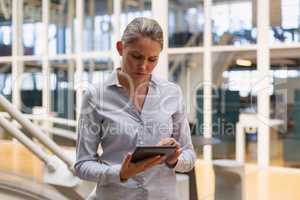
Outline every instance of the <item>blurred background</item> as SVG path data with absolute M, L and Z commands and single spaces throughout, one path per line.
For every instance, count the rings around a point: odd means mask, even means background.
M 134 18 L 140 16 L 150 17 L 158 20 L 164 30 L 165 38 L 165 46 L 155 73 L 179 85 L 184 93 L 188 118 L 198 158 L 201 164 L 218 159 L 236 160 L 251 166 L 247 178 L 247 199 L 278 199 L 291 195 L 288 199 L 299 199 L 300 195 L 296 188 L 300 186 L 300 20 L 300 0 L 133 0 L 0 0 L 0 94 L 41 130 L 43 134 L 56 143 L 60 150 L 74 159 L 74 150 L 76 142 L 76 128 L 83 90 L 93 84 L 101 84 L 115 67 L 120 66 L 120 59 L 115 48 L 115 43 L 119 40 L 126 25 Z M 30 198 L 62 198 L 76 199 L 80 196 L 63 197 L 58 191 L 54 196 L 52 179 L 45 179 L 45 163 L 3 126 L 0 130 L 0 197 L 3 193 L 3 199 L 16 198 L 18 191 L 26 191 Z M 266 179 L 268 187 L 266 191 L 267 197 L 256 189 L 256 183 L 260 170 L 275 169 L 288 174 L 292 172 L 291 179 L 281 179 L 283 175 L 274 174 Z M 14 122 L 14 118 L 2 104 L 0 116 L 22 131 L 27 138 L 50 155 L 57 154 L 47 148 L 37 138 Z M 198 173 L 198 183 L 189 183 L 198 187 L 198 194 L 190 193 L 190 199 L 210 199 L 214 195 L 210 187 L 206 191 L 209 195 L 205 197 L 205 188 L 198 186 L 205 179 Z M 201 145 L 197 139 L 209 138 L 220 142 L 216 144 Z M 38 185 L 40 189 L 29 191 L 26 180 Z M 290 188 L 279 187 L 280 180 L 288 183 L 295 182 Z M 70 190 L 67 186 L 58 188 L 54 186 L 57 191 Z M 10 188 L 19 184 L 25 186 L 14 190 Z M 10 179 L 11 185 L 1 184 Z M 83 189 L 85 196 L 90 189 Z M 39 196 L 43 192 L 51 195 Z

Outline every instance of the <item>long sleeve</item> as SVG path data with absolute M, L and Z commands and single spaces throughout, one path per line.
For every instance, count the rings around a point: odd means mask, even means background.
M 178 161 L 175 167 L 174 168 L 175 171 L 182 172 L 187 172 L 191 170 L 194 166 L 196 158 L 195 152 L 192 144 L 190 130 L 189 125 L 186 114 L 184 104 L 181 97 L 180 99 L 179 108 L 177 112 L 173 114 L 172 119 L 173 117 L 173 135 L 175 138 L 180 144 L 183 150 L 182 154 L 179 156 Z
M 85 180 L 97 182 L 101 185 L 103 184 L 120 182 L 119 174 L 121 166 L 120 164 L 113 165 L 109 165 L 105 163 L 101 162 L 97 153 L 98 147 L 101 142 L 101 116 L 97 112 L 95 101 L 93 101 L 93 97 L 91 91 L 86 91 L 84 94 L 78 126 L 77 133 L 78 137 L 76 147 L 76 162 L 74 167 L 77 176 Z

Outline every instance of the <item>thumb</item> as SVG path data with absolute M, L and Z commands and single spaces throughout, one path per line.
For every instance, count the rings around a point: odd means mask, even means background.
M 133 156 L 129 153 L 128 153 L 125 158 L 124 161 L 124 165 L 127 166 L 130 164 L 132 157 Z

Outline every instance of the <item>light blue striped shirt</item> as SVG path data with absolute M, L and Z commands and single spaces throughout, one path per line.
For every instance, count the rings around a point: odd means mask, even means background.
M 193 168 L 196 156 L 191 141 L 190 131 L 183 102 L 182 93 L 179 87 L 175 84 L 152 75 L 147 95 L 141 112 L 139 112 L 130 99 L 126 91 L 120 84 L 117 77 L 117 71 L 113 71 L 109 78 L 103 84 L 99 84 L 89 90 L 85 91 L 84 95 L 78 127 L 77 156 L 75 167 L 76 174 L 81 178 L 87 180 L 97 182 L 97 189 L 96 194 L 98 200 L 134 200 L 163 199 L 170 200 L 176 199 L 176 182 L 175 171 L 186 172 Z M 162 138 L 171 137 L 171 135 L 180 143 L 183 150 L 174 169 L 170 169 L 164 164 L 158 165 L 129 179 L 125 182 L 120 181 L 119 174 L 123 158 L 129 152 L 133 152 L 136 146 L 147 145 L 156 145 Z M 103 151 L 101 155 L 97 152 L 100 144 Z

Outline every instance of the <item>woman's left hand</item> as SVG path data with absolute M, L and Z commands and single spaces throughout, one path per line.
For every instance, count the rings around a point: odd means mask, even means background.
M 165 162 L 169 167 L 175 167 L 176 163 L 177 165 L 178 158 L 181 154 L 182 153 L 182 149 L 180 145 L 174 138 L 168 137 L 169 138 L 165 138 L 161 140 L 158 144 L 160 146 L 171 145 L 175 145 L 176 147 L 176 148 L 175 152 L 166 159 Z

